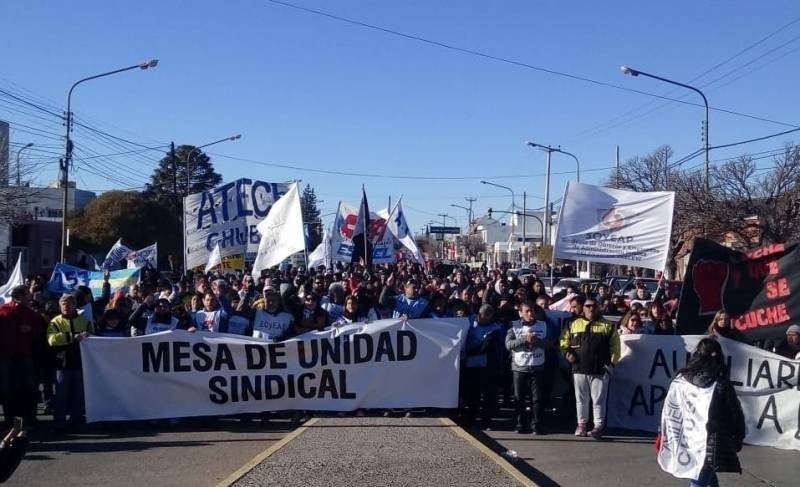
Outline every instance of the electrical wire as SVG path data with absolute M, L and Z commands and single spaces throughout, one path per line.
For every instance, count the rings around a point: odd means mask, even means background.
M 705 105 L 676 98 L 672 98 L 654 93 L 623 86 L 582 76 L 533 65 L 528 63 L 494 55 L 437 41 L 364 22 L 359 21 L 322 11 L 278 0 L 265 0 L 270 3 L 281 6 L 328 18 L 337 21 L 427 44 L 473 56 L 529 69 L 552 75 L 632 93 L 643 95 L 693 106 L 705 107 Z M 761 121 L 792 127 L 797 127 L 797 125 L 718 107 L 708 107 L 711 110 Z

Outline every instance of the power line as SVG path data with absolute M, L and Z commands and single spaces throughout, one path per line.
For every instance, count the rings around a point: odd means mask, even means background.
M 493 179 L 527 178 L 540 177 L 546 176 L 546 173 L 530 174 L 501 175 L 481 176 L 417 176 L 386 174 L 366 173 L 318 169 L 286 164 L 273 163 L 251 159 L 225 155 L 224 154 L 207 152 L 206 154 L 233 160 L 271 167 L 281 168 L 314 173 L 344 176 L 384 179 L 430 180 L 470 180 Z M 583 172 L 594 172 L 610 169 L 610 167 L 603 167 L 583 170 Z M 552 175 L 574 174 L 578 171 L 564 171 L 562 172 L 551 172 Z
M 336 15 L 330 13 L 277 0 L 265 0 L 273 4 L 294 9 L 338 21 L 419 42 L 478 57 L 533 70 L 544 73 L 615 89 L 698 107 L 705 107 L 705 105 L 627 87 L 582 76 L 542 67 L 519 61 L 445 43 L 367 23 Z M 711 110 L 752 119 L 792 127 L 797 127 L 797 125 L 717 107 L 709 107 Z
M 580 132 L 575 136 L 579 137 L 586 134 L 595 135 L 620 126 L 638 119 L 647 114 L 652 112 L 652 110 L 623 122 L 615 124 L 618 120 L 625 119 L 626 117 L 655 104 L 658 100 L 652 100 L 602 123 L 597 124 L 590 128 Z M 797 17 L 774 31 L 722 61 L 687 81 L 687 83 L 691 83 L 714 71 L 733 60 L 765 42 L 789 27 L 800 22 L 800 17 Z M 679 92 L 683 88 L 673 88 L 663 94 L 665 96 Z M 658 106 L 655 110 L 660 109 L 670 104 L 670 101 Z M 726 85 L 739 79 L 745 75 L 725 84 Z M 754 71 L 753 70 L 744 74 L 746 75 Z M 610 124 L 611 126 L 605 127 Z

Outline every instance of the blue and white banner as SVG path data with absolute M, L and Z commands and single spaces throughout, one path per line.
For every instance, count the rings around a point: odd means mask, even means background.
M 140 250 L 131 252 L 126 258 L 127 260 L 127 269 L 136 269 L 144 267 L 147 265 L 151 266 L 153 269 L 157 269 L 157 243 L 153 244 Z
M 397 203 L 391 214 L 387 218 L 386 229 L 399 240 L 402 244 L 413 256 L 417 263 L 424 264 L 424 259 L 421 254 L 412 235 L 402 207 L 402 197 Z
M 191 269 L 205 265 L 215 245 L 219 242 L 222 257 L 246 253 L 248 260 L 253 260 L 258 249 L 261 237 L 256 228 L 258 224 L 266 217 L 274 203 L 289 190 L 289 183 L 273 183 L 243 178 L 207 191 L 190 195 L 184 198 L 184 212 L 185 252 L 187 267 Z
M 331 252 L 333 261 L 351 263 L 352 255 L 354 249 L 353 238 L 358 219 L 358 208 L 340 201 L 336 219 L 334 222 L 331 237 Z M 369 234 L 373 244 L 373 264 L 382 264 L 395 262 L 395 258 L 393 250 L 394 238 L 391 233 L 385 231 L 387 222 L 388 212 L 385 208 L 377 213 L 371 212 Z
M 92 271 L 76 267 L 61 263 L 57 263 L 54 270 L 47 287 L 49 291 L 57 294 L 72 293 L 79 286 L 86 286 L 90 288 L 94 297 L 99 298 L 102 294 L 102 290 L 104 279 L 104 272 Z M 118 289 L 122 289 L 127 292 L 128 288 L 139 280 L 139 269 L 126 269 L 124 270 L 112 271 L 109 275 L 109 283 L 111 287 L 111 294 Z
M 107 270 L 123 260 L 133 251 L 129 248 L 121 243 L 121 239 L 118 240 L 109 251 L 101 266 L 101 270 Z

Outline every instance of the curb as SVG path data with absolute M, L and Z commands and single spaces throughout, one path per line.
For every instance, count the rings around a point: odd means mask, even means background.
M 465 430 L 448 418 L 439 418 L 440 423 L 447 426 L 450 431 L 457 436 L 467 441 L 471 446 L 479 451 L 485 456 L 496 464 L 523 486 L 528 487 L 539 487 L 536 483 L 524 475 L 501 456 L 489 448 Z
M 216 484 L 216 487 L 229 487 L 248 473 L 265 460 L 302 434 L 310 427 L 314 425 L 320 418 L 312 418 L 296 429 L 278 441 L 262 452 L 257 455 L 252 459 L 220 482 Z

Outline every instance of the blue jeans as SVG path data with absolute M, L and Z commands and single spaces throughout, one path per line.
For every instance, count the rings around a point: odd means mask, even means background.
M 700 473 L 699 477 L 695 480 L 691 481 L 690 487 L 717 487 L 719 486 L 717 477 L 716 472 L 708 468 L 704 468 Z
M 79 423 L 83 415 L 84 401 L 82 373 L 80 370 L 57 369 L 56 374 L 56 390 L 54 404 L 54 420 L 57 427 L 62 427 L 66 425 L 66 417 L 69 413 L 69 421 L 74 424 Z

